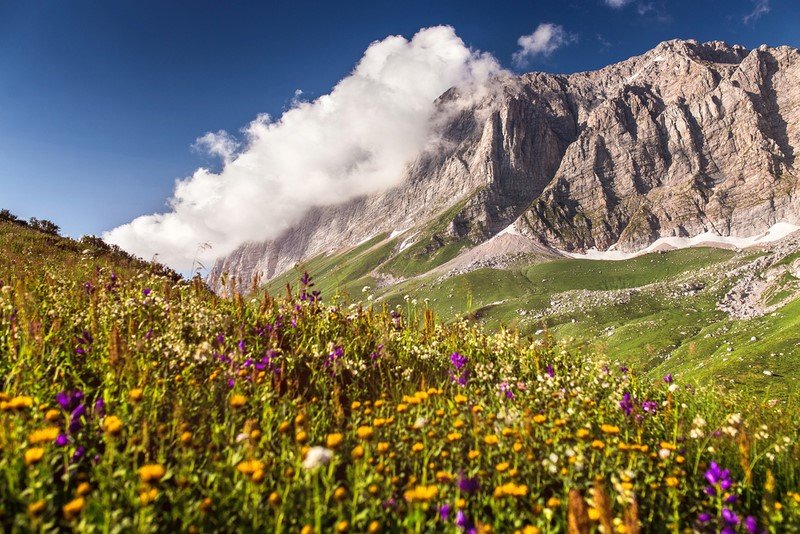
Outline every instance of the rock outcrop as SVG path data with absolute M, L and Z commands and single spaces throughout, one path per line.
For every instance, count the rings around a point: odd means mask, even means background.
M 691 236 L 710 231 L 722 236 L 759 234 L 780 220 L 800 224 L 800 194 L 794 156 L 800 148 L 800 51 L 789 47 L 748 49 L 719 42 L 672 41 L 664 42 L 647 53 L 597 71 L 563 75 L 536 73 L 498 78 L 487 95 L 479 99 L 450 90 L 439 98 L 441 141 L 409 164 L 400 185 L 383 193 L 310 211 L 300 223 L 273 241 L 247 244 L 215 264 L 209 277 L 214 286 L 224 272 L 246 282 L 256 275 L 267 280 L 306 258 L 356 244 L 379 233 L 424 226 L 447 212 L 449 219 L 444 238 L 479 244 L 508 227 L 547 246 L 569 251 L 602 250 L 637 251 L 661 237 Z

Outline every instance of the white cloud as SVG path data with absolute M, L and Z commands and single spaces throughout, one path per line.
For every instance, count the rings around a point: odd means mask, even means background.
M 608 6 L 617 9 L 621 8 L 630 3 L 631 3 L 632 0 L 604 0 L 604 3 Z
M 752 11 L 748 14 L 743 17 L 743 21 L 746 25 L 757 20 L 762 16 L 770 11 L 770 0 L 754 0 L 754 7 Z
M 226 132 L 208 133 L 197 140 L 196 145 L 222 158 L 224 165 L 219 174 L 202 167 L 187 178 L 177 182 L 168 213 L 142 216 L 103 235 L 106 240 L 147 259 L 158 253 L 158 260 L 178 270 L 189 271 L 195 258 L 207 264 L 244 243 L 273 238 L 299 220 L 312 206 L 336 203 L 393 186 L 400 180 L 404 166 L 436 137 L 432 129 L 435 99 L 450 87 L 462 85 L 482 86 L 489 78 L 503 71 L 492 56 L 470 50 L 449 26 L 422 29 L 410 40 L 396 35 L 371 44 L 351 74 L 340 81 L 330 93 L 312 101 L 301 101 L 301 92 L 296 93 L 289 110 L 276 120 L 262 114 L 245 128 L 242 147 Z M 200 243 L 211 243 L 212 250 L 200 250 Z
M 570 44 L 577 40 L 577 36 L 566 32 L 562 26 L 551 23 L 542 23 L 530 34 L 521 36 L 518 40 L 519 50 L 512 55 L 513 62 L 519 67 L 523 67 L 529 64 L 529 62 L 537 56 L 541 56 L 548 57 L 557 49 Z
M 208 132 L 204 135 L 198 138 L 192 146 L 195 150 L 206 152 L 211 155 L 221 158 L 224 163 L 230 162 L 239 147 L 239 143 L 229 134 L 222 129 L 217 132 Z

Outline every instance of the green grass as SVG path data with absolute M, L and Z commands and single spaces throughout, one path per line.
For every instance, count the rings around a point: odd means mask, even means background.
M 127 264 L 125 257 L 87 257 L 67 240 L 46 240 L 12 229 L 3 236 L 11 251 L 0 271 L 0 530 L 13 532 L 459 532 L 457 514 L 485 532 L 567 532 L 569 516 L 593 530 L 616 523 L 649 532 L 691 531 L 702 512 L 711 515 L 710 530 L 722 527 L 722 500 L 709 497 L 705 473 L 713 461 L 730 470 L 732 503 L 724 505 L 742 518 L 752 515 L 768 532 L 788 532 L 800 529 L 798 397 L 787 395 L 772 405 L 742 391 L 725 391 L 711 378 L 696 390 L 683 369 L 696 363 L 689 358 L 672 362 L 676 383 L 671 385 L 622 368 L 614 351 L 564 346 L 547 335 L 527 336 L 503 327 L 489 334 L 472 321 L 437 322 L 424 304 L 402 301 L 408 311 L 398 315 L 378 306 L 352 307 L 348 301 L 298 299 L 298 288 L 288 298 L 215 296 L 198 281 L 186 282 L 159 275 L 153 266 Z M 523 290 L 513 298 L 531 302 L 549 294 L 520 271 L 477 271 L 438 285 L 432 279 L 417 281 L 433 292 L 468 290 L 477 320 L 513 313 L 510 303 L 492 304 L 497 295 Z M 346 253 L 351 269 L 344 278 L 336 258 L 317 258 L 316 265 L 337 281 L 360 278 L 383 245 L 382 237 Z M 794 341 L 800 306 L 791 304 L 778 315 L 715 335 L 737 340 L 769 328 Z M 645 297 L 628 305 L 642 322 L 619 326 L 630 342 L 636 331 L 651 332 L 654 320 L 675 324 L 683 321 L 665 308 L 657 318 L 641 315 L 662 305 Z M 583 275 L 559 287 L 585 288 L 597 267 L 578 266 Z M 767 362 L 778 372 L 798 374 L 795 364 L 778 356 Z M 655 273 L 639 273 L 639 281 L 659 279 Z M 609 314 L 611 321 L 628 313 L 621 308 Z M 633 263 L 631 270 L 645 269 L 650 263 Z M 604 324 L 599 309 L 591 322 Z

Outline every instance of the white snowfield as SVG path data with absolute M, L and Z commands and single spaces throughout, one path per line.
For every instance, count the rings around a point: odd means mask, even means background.
M 666 237 L 660 238 L 647 247 L 637 252 L 625 252 L 613 250 L 613 244 L 608 251 L 600 251 L 592 248 L 584 253 L 574 253 L 563 251 L 558 251 L 563 255 L 573 258 L 603 260 L 626 260 L 644 254 L 661 250 L 670 250 L 701 246 L 708 246 L 741 249 L 777 241 L 799 230 L 800 226 L 786 222 L 779 222 L 771 227 L 764 233 L 748 237 L 728 236 L 721 236 L 710 231 L 691 237 Z
M 396 229 L 392 231 L 389 237 L 389 239 L 393 239 L 401 235 L 409 230 L 409 228 L 404 228 L 406 229 Z

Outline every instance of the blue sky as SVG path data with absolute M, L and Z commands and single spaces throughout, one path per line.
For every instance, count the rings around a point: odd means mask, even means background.
M 593 69 L 646 51 L 662 40 L 673 38 L 719 39 L 753 48 L 759 44 L 800 46 L 800 3 L 796 0 L 684 0 L 492 1 L 379 1 L 338 3 L 179 1 L 52 2 L 0 0 L 0 205 L 23 217 L 51 218 L 69 235 L 98 234 L 145 214 L 164 211 L 177 179 L 189 176 L 200 166 L 220 167 L 217 160 L 191 147 L 197 138 L 210 131 L 225 130 L 236 133 L 263 112 L 278 118 L 289 106 L 297 88 L 310 100 L 326 93 L 352 70 L 370 43 L 398 33 L 409 38 L 422 27 L 449 24 L 469 47 L 490 53 L 507 69 L 570 72 Z M 560 26 L 564 44 L 550 53 L 530 56 L 527 68 L 519 68 L 512 60 L 519 37 L 533 32 L 542 22 Z M 606 2 L 626 4 L 612 8 Z

